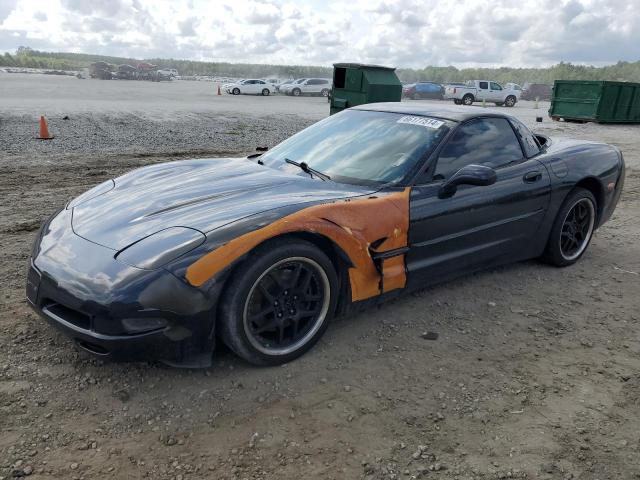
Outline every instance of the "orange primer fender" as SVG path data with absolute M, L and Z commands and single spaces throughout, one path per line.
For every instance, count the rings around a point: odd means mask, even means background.
M 406 247 L 408 242 L 410 188 L 406 187 L 403 191 L 378 193 L 354 199 L 345 199 L 326 204 L 314 205 L 282 218 L 266 226 L 235 238 L 224 245 L 203 256 L 187 268 L 186 279 L 191 285 L 200 286 L 233 262 L 266 240 L 286 233 L 301 232 L 317 233 L 329 238 L 347 254 L 353 266 L 348 270 L 353 301 L 363 300 L 380 294 L 380 275 L 376 269 L 369 250 L 371 243 L 383 239 L 374 251 L 381 252 Z M 405 287 L 406 275 L 404 254 L 383 260 L 384 292 Z

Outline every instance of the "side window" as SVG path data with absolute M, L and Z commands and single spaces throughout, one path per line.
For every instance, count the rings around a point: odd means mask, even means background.
M 497 83 L 493 82 L 491 82 L 491 89 L 494 90 L 502 90 L 502 86 Z
M 264 85 L 265 83 L 265 82 L 260 80 L 256 80 L 255 83 L 258 84 Z
M 479 82 L 479 88 L 482 89 L 488 89 L 488 82 L 484 81 L 480 81 L 482 82 Z
M 522 149 L 514 132 L 508 121 L 503 118 L 482 118 L 469 121 L 459 127 L 454 135 L 444 147 L 439 156 L 434 174 L 434 180 L 446 179 L 466 165 L 475 164 L 484 165 L 497 168 L 522 160 L 523 156 Z
M 524 147 L 525 153 L 528 158 L 532 157 L 538 154 L 540 150 L 538 143 L 533 135 L 529 129 L 523 124 L 519 120 L 512 118 L 512 123 L 518 135 L 522 141 Z
M 328 84 L 328 80 L 320 80 L 319 79 L 318 84 Z

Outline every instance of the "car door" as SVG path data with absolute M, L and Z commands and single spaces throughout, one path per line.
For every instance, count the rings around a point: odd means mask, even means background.
M 313 93 L 317 93 L 318 85 L 317 87 L 318 82 L 319 81 L 315 79 L 311 79 L 307 81 L 305 85 L 304 92 L 309 94 Z
M 479 81 L 477 85 L 477 99 L 480 100 L 489 100 L 489 82 L 485 81 Z
M 544 166 L 533 156 L 527 157 L 523 152 L 521 143 L 508 120 L 498 117 L 474 118 L 458 126 L 440 151 L 434 165 L 425 173 L 424 183 L 412 187 L 410 203 L 409 251 L 406 258 L 409 284 L 417 286 L 430 284 L 468 272 L 494 265 L 528 258 L 539 245 L 534 241 L 549 202 L 550 190 L 550 177 Z M 497 179 L 494 184 L 487 186 L 460 185 L 452 196 L 441 198 L 441 187 L 458 169 L 471 164 L 487 165 L 495 169 Z
M 269 85 L 267 82 L 260 80 L 255 80 L 255 93 L 260 95 L 265 88 L 269 89 Z
M 503 89 L 501 85 L 495 82 L 490 82 L 489 89 L 489 96 L 488 100 L 496 102 L 503 102 L 505 97 Z

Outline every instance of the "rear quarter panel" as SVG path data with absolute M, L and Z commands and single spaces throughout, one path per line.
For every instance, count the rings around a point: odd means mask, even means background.
M 598 202 L 598 226 L 602 225 L 611 215 L 619 197 L 624 178 L 624 165 L 618 149 L 608 144 L 566 139 L 551 139 L 549 147 L 540 155 L 539 160 L 549 171 L 552 189 L 549 210 L 543 223 L 548 235 L 558 211 L 568 194 L 578 185 L 587 186 L 592 190 Z

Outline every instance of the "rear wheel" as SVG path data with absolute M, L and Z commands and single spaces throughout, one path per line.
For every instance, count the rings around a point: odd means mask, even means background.
M 288 362 L 302 355 L 316 343 L 325 331 L 336 307 L 338 290 L 338 279 L 333 265 L 327 256 L 310 242 L 292 240 L 281 240 L 271 242 L 253 253 L 233 275 L 221 305 L 220 331 L 222 338 L 229 348 L 248 362 L 258 365 L 274 365 Z
M 461 105 L 462 103 L 463 102 L 459 99 L 454 99 L 454 104 L 457 105 Z
M 266 88 L 262 90 L 262 95 L 264 96 L 268 96 L 270 93 L 270 91 Z
M 516 103 L 517 100 L 515 96 L 511 95 L 505 99 L 505 105 L 508 107 L 513 107 Z
M 570 265 L 578 261 L 587 249 L 592 237 L 596 221 L 597 203 L 591 191 L 581 188 L 576 188 L 568 195 L 558 213 L 553 225 L 543 259 L 554 265 L 562 267 Z
M 329 90 L 327 89 L 323 89 L 321 92 L 321 96 L 326 97 L 328 97 L 329 93 Z
M 467 94 L 463 96 L 462 102 L 464 105 L 469 106 L 473 104 L 474 100 L 474 99 L 473 95 L 469 94 Z

